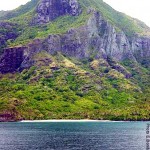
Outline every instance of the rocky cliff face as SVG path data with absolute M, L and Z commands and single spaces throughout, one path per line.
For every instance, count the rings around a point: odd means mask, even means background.
M 142 36 L 144 37 L 140 36 L 142 37 L 138 36 L 134 36 L 136 37 L 133 37 L 130 43 L 131 43 L 131 49 L 133 54 L 137 61 L 146 67 L 149 67 L 150 65 L 150 37 Z
M 8 22 L 3 22 L 5 21 L 1 22 L 0 23 L 0 55 L 1 53 L 3 48 L 6 47 L 8 39 L 9 40 L 13 40 L 17 38 L 19 34 L 17 30 L 19 28 L 17 24 L 12 23 Z
M 17 70 L 20 66 L 24 59 L 24 49 L 25 51 L 26 47 L 16 47 L 14 48 L 8 48 L 4 50 L 4 53 L 0 59 L 0 72 L 3 73 L 13 72 L 17 71 Z
M 107 59 L 105 58 L 110 57 L 113 59 L 117 61 L 122 61 L 126 59 L 129 59 L 133 61 L 139 61 L 139 56 L 141 58 L 140 59 L 145 58 L 145 54 L 149 59 L 150 55 L 150 49 L 149 45 L 150 39 L 147 37 L 139 37 L 137 36 L 132 39 L 128 38 L 123 31 L 117 32 L 113 26 L 103 18 L 101 14 L 98 12 L 94 11 L 91 16 L 86 25 L 81 27 L 77 29 L 70 29 L 66 34 L 62 35 L 51 35 L 46 39 L 43 42 L 45 46 L 44 49 L 48 51 L 49 53 L 53 54 L 57 51 L 59 51 L 66 55 L 71 56 L 73 56 L 79 58 L 86 58 L 91 56 L 92 55 L 97 58 L 102 58 Z
M 4 73 L 8 72 L 12 72 L 19 68 L 27 68 L 33 65 L 35 63 L 32 59 L 33 55 L 43 50 L 45 50 L 51 54 L 55 54 L 56 52 L 60 52 L 65 55 L 75 57 L 80 59 L 84 58 L 88 58 L 92 57 L 97 59 L 100 58 L 107 60 L 110 58 L 114 60 L 119 62 L 128 59 L 132 60 L 133 62 L 137 62 L 144 63 L 143 61 L 147 60 L 148 61 L 150 57 L 150 38 L 144 37 L 136 36 L 132 38 L 128 38 L 123 31 L 117 32 L 114 26 L 104 19 L 102 15 L 98 12 L 92 9 L 86 13 L 91 13 L 91 16 L 85 25 L 79 28 L 75 29 L 73 28 L 69 30 L 65 34 L 61 35 L 57 34 L 58 35 L 49 35 L 46 39 L 42 40 L 35 40 L 31 43 L 26 46 L 27 47 L 26 51 L 24 47 L 20 48 L 14 48 L 6 49 L 5 52 L 0 60 L 0 72 Z M 42 0 L 39 4 L 37 8 L 37 14 L 38 14 L 37 18 L 34 18 L 34 21 L 38 23 L 46 23 L 58 17 L 58 16 L 67 14 L 74 15 L 79 15 L 81 11 L 78 2 L 75 0 L 55 0 L 57 1 L 49 0 Z
M 73 56 L 79 58 L 87 58 L 93 55 L 93 57 L 98 58 L 102 58 L 106 59 L 107 57 L 111 57 L 117 61 L 121 61 L 127 58 L 131 59 L 135 61 L 135 57 L 133 55 L 129 41 L 125 34 L 122 32 L 117 33 L 114 27 L 106 21 L 104 19 L 100 13 L 95 11 L 94 11 L 91 16 L 86 25 L 81 27 L 77 29 L 70 29 L 66 34 L 62 35 L 49 35 L 49 37 L 43 41 L 44 49 L 48 51 L 50 54 L 54 54 L 54 53 L 59 51 L 68 56 Z
M 36 23 L 40 24 L 47 23 L 55 19 L 60 16 L 65 15 L 77 16 L 78 15 L 81 13 L 81 9 L 79 4 L 77 0 L 41 0 L 41 1 L 37 7 L 36 13 L 36 17 L 33 20 L 34 25 Z

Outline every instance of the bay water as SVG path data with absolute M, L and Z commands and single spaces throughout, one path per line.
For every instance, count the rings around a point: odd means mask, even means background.
M 146 140 L 146 134 L 147 127 L 150 122 L 31 122 L 14 122 L 10 123 L 0 123 L 0 150 L 147 150 L 146 144 L 148 144 Z

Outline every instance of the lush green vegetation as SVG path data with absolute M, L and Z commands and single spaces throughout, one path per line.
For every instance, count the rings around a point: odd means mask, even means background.
M 87 7 L 92 7 L 96 9 L 101 12 L 103 16 L 119 30 L 121 29 L 129 36 L 131 36 L 135 34 L 145 34 L 143 35 L 149 34 L 148 29 L 148 27 L 142 22 L 136 19 L 134 19 L 122 13 L 118 12 L 108 5 L 101 0 L 91 0 L 93 1 L 87 0 L 80 0 L 80 1 L 82 5 L 82 6 Z
M 126 15 L 116 11 L 108 5 L 101 0 L 92 0 L 94 1 L 86 0 L 79 0 L 80 3 L 83 8 L 83 12 L 80 16 L 74 17 L 68 16 L 64 16 L 60 17 L 53 22 L 42 26 L 33 26 L 31 25 L 32 19 L 35 14 L 35 7 L 37 4 L 39 0 L 31 0 L 33 1 L 29 2 L 25 5 L 21 6 L 13 11 L 2 13 L 6 15 L 1 15 L 0 20 L 8 20 L 11 22 L 16 23 L 22 27 L 22 32 L 21 30 L 20 35 L 14 42 L 8 41 L 8 45 L 11 46 L 19 45 L 21 44 L 25 45 L 26 44 L 30 41 L 35 38 L 44 38 L 48 36 L 50 34 L 60 34 L 64 33 L 71 28 L 76 28 L 80 26 L 85 24 L 87 20 L 90 15 L 87 14 L 87 9 L 94 8 L 99 11 L 100 11 L 103 16 L 111 23 L 115 26 L 118 31 L 121 29 L 129 36 L 131 36 L 135 34 L 142 34 L 146 35 L 149 34 L 148 29 L 148 27 L 143 23 Z
M 133 63 L 129 60 L 124 61 L 121 65 L 125 67 L 126 71 L 132 74 L 131 79 L 126 79 L 124 75 L 113 68 L 106 60 L 100 59 L 95 59 L 93 55 L 87 59 L 78 60 L 75 58 L 68 58 L 58 53 L 52 56 L 43 51 L 43 52 L 36 54 L 33 59 L 36 63 L 29 69 L 24 70 L 20 73 L 0 75 L 0 114 L 13 113 L 16 119 L 59 119 L 63 118 L 72 119 L 79 119 L 83 118 L 94 119 L 128 120 L 150 120 L 150 97 L 149 72 L 147 62 L 143 62 L 143 66 Z M 92 7 L 100 11 L 107 20 L 115 26 L 117 30 L 122 29 L 129 37 L 136 33 L 139 34 L 147 34 L 147 26 L 137 20 L 131 18 L 125 14 L 119 13 L 100 0 L 79 0 L 83 9 L 83 11 L 81 15 L 75 17 L 67 16 L 63 16 L 58 18 L 52 22 L 44 25 L 37 26 L 33 26 L 30 24 L 35 12 L 35 7 L 38 1 L 39 0 L 33 0 L 26 5 L 22 6 L 15 10 L 8 12 L 0 12 L 0 20 L 6 20 L 16 25 L 9 28 L 1 28 L 0 32 L 2 36 L 12 32 L 17 33 L 17 37 L 13 40 L 7 39 L 7 43 L 2 47 L 9 46 L 24 45 L 36 38 L 45 38 L 50 34 L 63 34 L 72 28 L 77 28 L 85 24 L 90 16 L 86 10 Z
M 149 119 L 149 112 L 150 108 L 149 105 L 150 101 L 144 97 L 142 92 L 137 85 L 128 80 L 124 78 L 124 75 L 111 68 L 110 65 L 109 71 L 105 72 L 105 66 L 104 68 L 100 65 L 96 66 L 94 71 L 92 65 L 97 62 L 101 63 L 102 60 L 93 60 L 90 62 L 85 64 L 74 58 L 69 59 L 65 57 L 58 53 L 54 57 L 44 52 L 34 55 L 34 60 L 36 60 L 36 64 L 28 70 L 24 70 L 21 74 L 11 74 L 1 75 L 0 86 L 0 112 L 3 113 L 5 112 L 7 107 L 7 112 L 11 112 L 15 113 L 16 118 L 19 119 L 25 118 L 26 119 L 55 119 L 53 118 L 81 119 L 85 118 L 92 119 L 101 119 L 124 120 L 132 120 Z M 46 60 L 51 63 L 49 65 L 43 60 Z M 98 75 L 101 74 L 101 77 Z
M 69 16 L 64 16 L 60 17 L 52 22 L 44 25 L 30 26 L 23 24 L 24 23 L 29 21 L 31 19 L 27 20 L 27 18 L 25 21 L 26 16 L 21 16 L 17 18 L 11 20 L 14 22 L 18 21 L 16 20 L 22 20 L 19 18 L 24 18 L 24 21 L 19 23 L 20 25 L 21 23 L 23 27 L 24 26 L 22 33 L 15 41 L 8 43 L 11 46 L 13 46 L 21 44 L 25 45 L 26 44 L 30 41 L 37 38 L 44 38 L 49 36 L 47 35 L 54 34 L 62 34 L 66 33 L 69 29 L 74 28 L 80 27 L 81 26 L 85 24 L 85 23 L 88 19 L 89 15 L 84 11 L 80 16 L 72 17 L 68 15 Z

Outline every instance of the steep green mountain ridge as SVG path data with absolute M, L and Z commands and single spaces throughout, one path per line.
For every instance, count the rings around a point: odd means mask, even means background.
M 18 9 L 0 14 L 0 48 L 1 52 L 0 65 L 0 120 L 41 119 L 61 119 L 65 118 L 72 119 L 100 119 L 123 120 L 149 120 L 150 116 L 149 113 L 150 107 L 149 103 L 150 83 L 149 79 L 150 49 L 149 29 L 144 23 L 116 11 L 101 0 L 78 0 L 55 1 L 47 0 L 34 0 L 19 8 Z

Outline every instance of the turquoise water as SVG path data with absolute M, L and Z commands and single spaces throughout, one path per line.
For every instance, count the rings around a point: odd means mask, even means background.
M 82 122 L 72 123 L 66 122 L 54 123 L 0 123 L 0 150 L 146 150 L 146 127 L 149 122 Z

